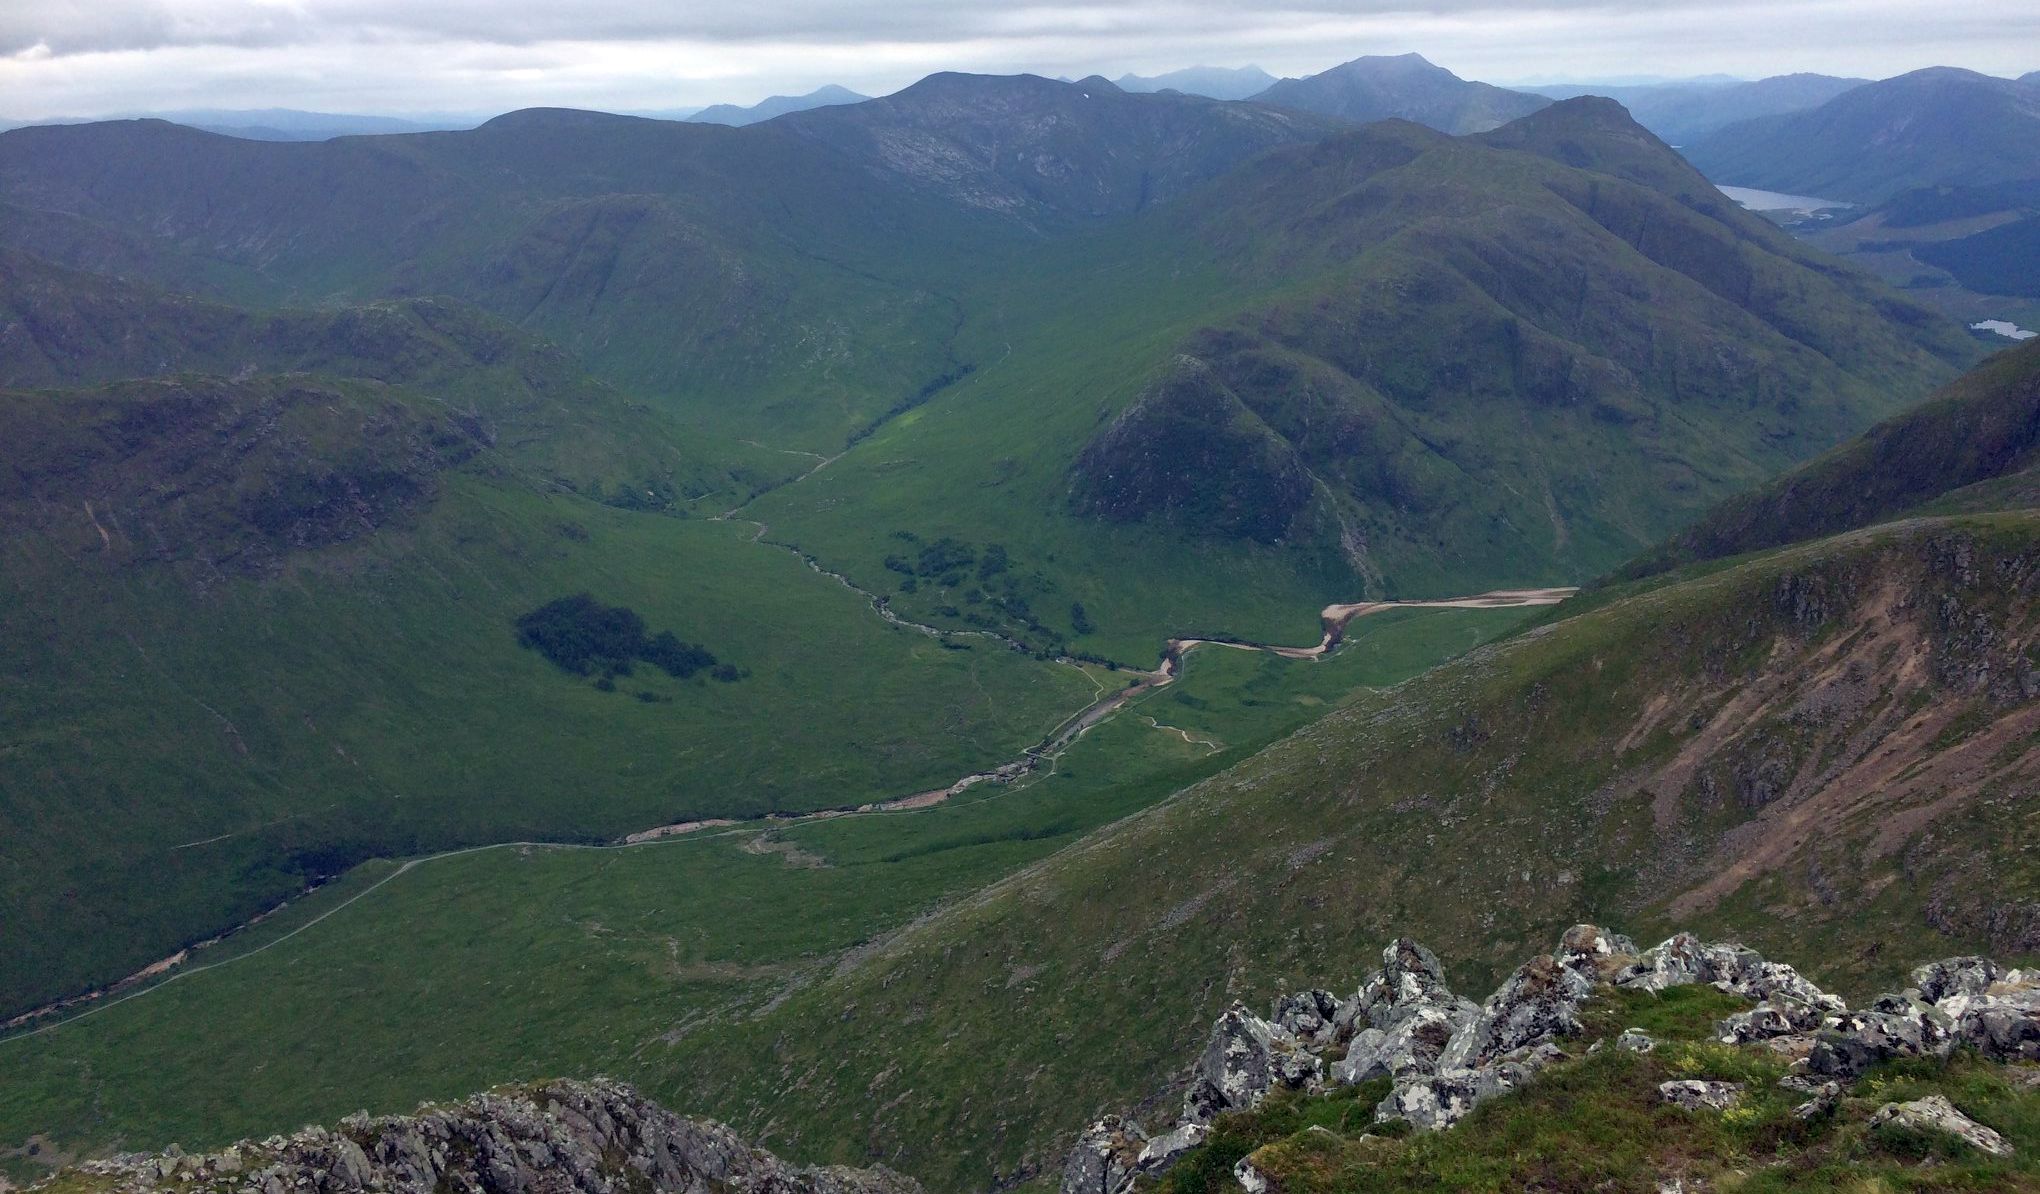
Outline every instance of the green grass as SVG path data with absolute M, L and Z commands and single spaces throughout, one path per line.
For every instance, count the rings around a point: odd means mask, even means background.
M 4 574 L 8 641 L 39 645 L 15 655 L 0 689 L 8 735 L 0 775 L 9 820 L 6 1006 L 122 974 L 266 907 L 304 881 L 370 856 L 525 838 L 596 840 L 675 821 L 858 804 L 920 791 L 1014 756 L 1094 697 L 1095 685 L 1071 667 L 1038 663 L 991 643 L 947 651 L 935 638 L 880 622 L 861 598 L 782 551 L 748 542 L 750 527 L 620 511 L 584 501 L 455 475 L 417 525 L 296 562 L 277 578 L 218 578 L 198 593 L 177 569 L 72 566 L 63 539 L 11 539 Z M 581 590 L 627 605 L 750 673 L 738 683 L 674 679 L 643 665 L 608 693 L 517 645 L 515 618 L 548 600 Z
M 388 863 L 372 862 L 278 917 L 198 957 L 221 964 L 28 1039 L 0 1040 L 0 1142 L 45 1134 L 65 1148 L 192 1146 L 339 1116 L 362 1105 L 388 1111 L 510 1080 L 557 1073 L 609 1073 L 657 1086 L 680 1108 L 699 1111 L 660 1060 L 673 1043 L 718 1035 L 944 900 L 982 887 L 1241 758 L 1343 703 L 1361 686 L 1394 683 L 1507 629 L 1523 611 L 1402 610 L 1361 620 L 1342 650 L 1317 663 L 1211 648 L 1191 653 L 1183 678 L 1086 733 L 1049 770 L 930 810 L 717 832 L 616 850 L 510 845 L 428 862 L 393 877 Z M 1219 744 L 1218 751 L 1147 724 L 1148 716 Z

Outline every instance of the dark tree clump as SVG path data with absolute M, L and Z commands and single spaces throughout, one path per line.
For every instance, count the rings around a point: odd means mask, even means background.
M 704 647 L 682 641 L 669 630 L 648 637 L 642 617 L 629 607 L 603 605 L 587 593 L 556 599 L 520 617 L 516 624 L 519 644 L 542 653 L 551 663 L 575 675 L 599 674 L 598 687 L 611 690 L 615 676 L 631 674 L 634 662 L 643 661 L 680 680 L 717 665 L 718 659 Z

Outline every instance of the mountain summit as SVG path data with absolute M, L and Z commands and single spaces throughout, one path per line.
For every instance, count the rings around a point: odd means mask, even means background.
M 1251 66 L 1236 68 L 1194 66 L 1154 76 L 1124 75 L 1115 81 L 1119 88 L 1128 92 L 1141 93 L 1171 90 L 1223 100 L 1246 99 L 1261 92 L 1279 80 L 1259 67 Z
M 1281 80 L 1253 97 L 1258 101 L 1363 122 L 1394 118 L 1407 119 L 1454 135 L 1486 131 L 1548 105 L 1549 99 L 1463 79 L 1413 52 L 1396 56 L 1364 56 L 1306 78 Z
M 776 95 L 749 106 L 719 104 L 708 107 L 688 118 L 692 122 L 744 126 L 791 113 L 822 107 L 863 102 L 868 97 L 839 85 L 829 84 L 799 96 Z

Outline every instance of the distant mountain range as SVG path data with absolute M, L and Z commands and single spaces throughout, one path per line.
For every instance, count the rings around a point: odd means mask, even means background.
M 144 118 L 157 119 L 244 139 L 275 141 L 321 141 L 341 136 L 404 133 L 471 128 L 480 121 L 453 116 L 404 118 L 272 108 L 268 109 L 201 109 L 139 112 L 118 119 Z M 56 124 L 87 124 L 114 117 L 62 118 L 30 122 L 0 123 L 0 128 Z
M 1935 186 L 1985 186 L 2040 177 L 2040 89 L 2018 80 L 1998 78 L 1956 68 L 1936 67 L 1849 89 L 1825 103 L 1802 112 L 1759 117 L 1724 126 L 1686 147 L 1687 156 L 1716 182 L 1870 204 L 1912 188 Z
M 1548 98 L 1465 80 L 1414 53 L 1400 55 L 1360 57 L 1310 77 L 1281 80 L 1251 98 L 1259 101 L 1359 122 L 1401 118 L 1456 135 L 1490 130 L 1549 104 Z
M 1234 100 L 1250 98 L 1277 82 L 1277 78 L 1258 67 L 1252 65 L 1238 68 L 1195 66 L 1154 76 L 1124 75 L 1114 81 L 1121 90 L 1136 93 L 1148 93 L 1170 89 L 1217 99 Z
M 1750 82 L 1712 77 L 1644 85 L 1566 84 L 1526 87 L 1521 90 L 1557 99 L 1588 95 L 1606 96 L 1623 104 L 1638 122 L 1672 144 L 1682 146 L 1708 132 L 1743 119 L 1804 110 L 1817 106 L 1869 80 L 1810 74 L 1790 74 Z
M 695 122 L 720 124 L 732 126 L 744 126 L 787 114 L 826 106 L 857 103 L 870 98 L 840 86 L 831 84 L 799 96 L 775 95 L 748 107 L 728 104 L 717 104 L 704 109 L 687 118 Z

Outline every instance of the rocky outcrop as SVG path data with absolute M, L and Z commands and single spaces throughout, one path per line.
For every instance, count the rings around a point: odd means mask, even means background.
M 1065 1159 L 1059 1194 L 1115 1194 L 1131 1183 L 1147 1138 L 1139 1127 L 1117 1115 L 1108 1115 L 1088 1128 Z
M 1873 1114 L 1870 1123 L 1873 1128 L 1888 1125 L 1910 1130 L 1951 1135 L 1986 1154 L 1994 1156 L 2011 1156 L 2015 1150 L 2000 1134 L 1963 1114 L 1941 1095 L 1931 1095 L 1917 1101 L 1886 1104 Z
M 1339 997 L 1326 989 L 1313 989 L 1284 996 L 1276 1001 L 1271 1022 L 1287 1031 L 1299 1039 L 1314 1044 L 1328 1043 L 1335 1038 L 1338 1028 L 1335 1022 L 1340 1006 Z
M 1856 1077 L 1876 1063 L 1899 1057 L 1944 1056 L 1958 1046 L 1970 1046 L 1987 1059 L 2040 1061 L 2040 971 L 2014 969 L 2002 972 L 1986 958 L 1953 958 L 1920 967 L 1911 974 L 1912 985 L 1900 992 L 1883 995 L 1865 1011 L 1829 1018 L 1818 1036 L 1808 1060 L 1813 1073 L 1847 1079 Z
M 1980 957 L 1952 958 L 1914 970 L 1911 986 L 1856 1012 L 1792 968 L 1735 943 L 1709 943 L 1683 932 L 1647 949 L 1594 925 L 1568 929 L 1552 952 L 1528 960 L 1479 1006 L 1451 991 L 1436 956 L 1414 940 L 1397 938 L 1348 1000 L 1317 988 L 1281 996 L 1265 1021 L 1237 1002 L 1218 1018 L 1192 1075 L 1182 1120 L 1173 1132 L 1149 1140 L 1134 1125 L 1109 1117 L 1088 1130 L 1066 1161 L 1063 1194 L 1127 1194 L 1141 1175 L 1157 1173 L 1204 1140 L 1217 1116 L 1253 1108 L 1278 1088 L 1307 1091 L 1390 1078 L 1390 1091 L 1373 1109 L 1376 1123 L 1400 1120 L 1421 1133 L 1449 1128 L 1484 1102 L 1522 1086 L 1569 1054 L 1560 1043 L 1583 1032 L 1582 1007 L 1609 987 L 1653 992 L 1704 983 L 1754 1005 L 1715 1024 L 1714 1035 L 1724 1044 L 1765 1046 L 1793 1057 L 1793 1071 L 1780 1085 L 1809 1097 L 1793 1113 L 1808 1122 L 1830 1114 L 1841 1104 L 1847 1081 L 1878 1061 L 1904 1056 L 1942 1056 L 1963 1044 L 1991 1059 L 2040 1061 L 2040 971 L 2003 970 Z M 1660 1098 L 1692 1112 L 1723 1112 L 1746 1094 L 1741 1083 L 1683 1079 L 1660 1084 Z M 1931 1099 L 1878 1113 L 1892 1123 L 1954 1133 L 1984 1148 L 1962 1125 L 1995 1135 Z M 1647 1054 L 1658 1047 L 1652 1036 L 1633 1027 L 1594 1045 Z M 1244 1157 L 1234 1175 L 1247 1190 L 1270 1188 L 1270 1179 Z M 1345 1053 L 1327 1068 L 1320 1058 Z
M 622 1084 L 599 1080 L 500 1090 L 407 1116 L 351 1116 L 336 1129 L 308 1128 L 290 1136 L 246 1141 L 209 1156 L 127 1156 L 88 1163 L 52 1180 L 70 1189 L 82 1187 L 136 1194 L 220 1183 L 262 1194 L 308 1191 L 323 1194 L 648 1194 L 921 1194 L 918 1183 L 885 1169 L 799 1168 L 748 1145 L 722 1124 L 681 1118 Z
M 1255 1015 L 1236 1002 L 1214 1025 L 1208 1044 L 1197 1066 L 1184 1105 L 1184 1123 L 1207 1123 L 1221 1113 L 1251 1109 L 1274 1088 L 1303 1089 L 1320 1078 L 1321 1063 L 1292 1032 Z

